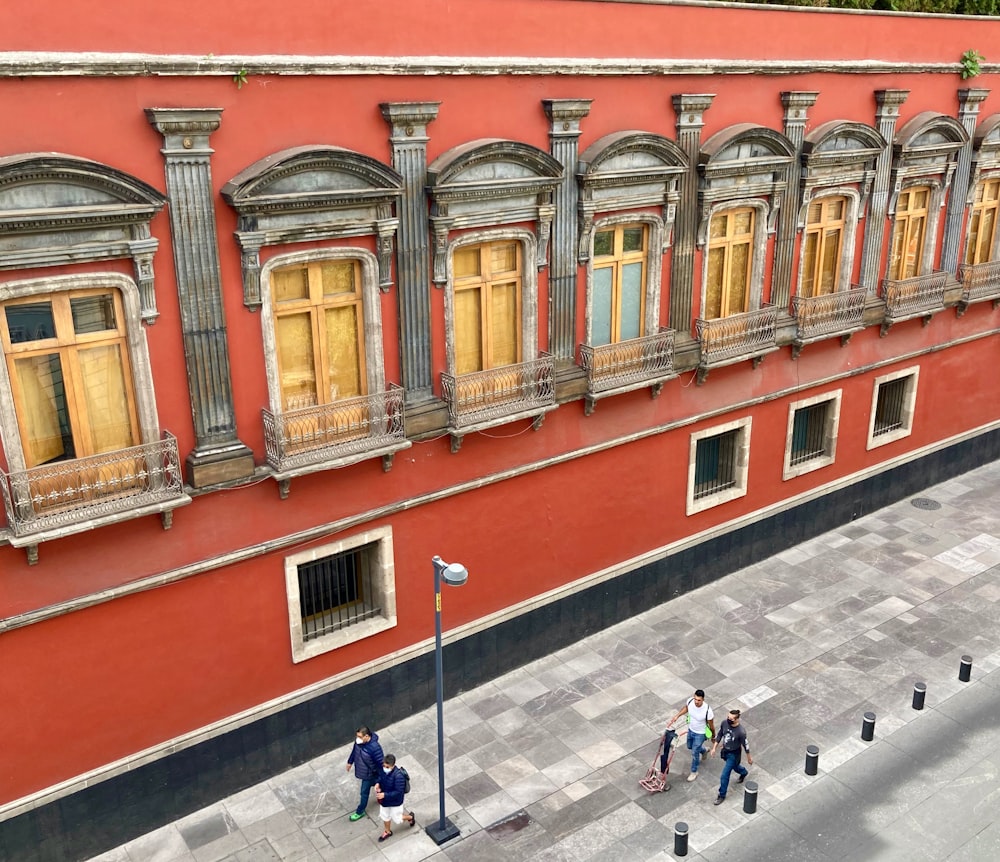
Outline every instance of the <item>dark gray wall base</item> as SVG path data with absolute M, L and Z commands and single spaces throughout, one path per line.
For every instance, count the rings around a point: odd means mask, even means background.
M 378 727 L 390 724 L 434 703 L 434 654 L 429 654 L 76 793 L 0 824 L 0 858 L 6 862 L 67 862 L 87 859 L 337 747 L 346 748 L 357 725 L 373 723 Z M 933 485 L 1000 458 L 1000 431 L 991 432 L 709 541 L 449 645 L 445 651 L 445 690 L 452 696 L 686 592 Z

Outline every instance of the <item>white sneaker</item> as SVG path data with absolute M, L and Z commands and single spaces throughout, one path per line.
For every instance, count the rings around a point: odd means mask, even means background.
M 691 772 L 693 773 L 690 773 L 687 779 L 688 782 L 692 782 L 696 780 L 699 774 L 695 772 Z

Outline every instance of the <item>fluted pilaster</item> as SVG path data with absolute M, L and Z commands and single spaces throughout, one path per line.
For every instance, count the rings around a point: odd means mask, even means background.
M 403 178 L 403 195 L 400 204 L 397 249 L 397 271 L 401 375 L 407 405 L 428 400 L 432 397 L 432 362 L 431 358 L 429 217 L 425 190 L 427 166 L 427 127 L 437 116 L 440 102 L 381 103 L 382 115 L 391 128 L 392 165 Z
M 941 258 L 941 269 L 950 274 L 955 275 L 958 267 L 959 245 L 965 221 L 966 202 L 968 198 L 975 131 L 979 114 L 979 106 L 989 95 L 990 89 L 959 89 L 959 110 L 958 119 L 970 138 L 958 152 L 955 173 L 953 178 L 946 211 L 946 223 Z
M 790 301 L 795 241 L 800 197 L 801 159 L 805 128 L 808 120 L 808 109 L 814 105 L 819 92 L 809 91 L 787 91 L 780 94 L 784 110 L 783 132 L 795 148 L 795 156 L 787 168 L 787 181 L 785 199 L 780 217 L 776 243 L 772 280 L 771 301 L 780 311 L 788 311 Z
M 209 135 L 219 127 L 222 109 L 151 109 L 146 110 L 147 119 L 164 137 L 165 176 L 169 203 L 173 252 L 196 447 L 187 460 L 189 482 L 196 487 L 242 478 L 253 473 L 253 454 L 237 437 L 220 269 L 210 159 Z
M 677 143 L 687 156 L 687 168 L 680 185 L 680 199 L 674 229 L 674 241 L 672 249 L 672 270 L 670 292 L 669 326 L 678 332 L 691 334 L 694 285 L 694 264 L 698 224 L 698 164 L 704 115 L 715 98 L 714 94 L 679 94 L 671 97 L 676 116 Z
M 592 100 L 574 99 L 548 99 L 541 102 L 550 121 L 550 153 L 564 167 L 563 180 L 555 192 L 555 211 L 552 233 L 551 260 L 548 283 L 550 305 L 548 350 L 559 360 L 573 360 L 575 355 L 576 319 L 578 205 L 579 193 L 576 175 L 580 130 L 580 120 L 588 115 Z
M 899 116 L 899 109 L 909 95 L 909 90 L 888 89 L 875 92 L 877 105 L 876 118 L 878 130 L 888 144 L 876 160 L 874 181 L 866 221 L 860 277 L 860 284 L 873 293 L 877 287 L 881 269 L 882 249 L 887 218 L 892 162 L 892 147 Z

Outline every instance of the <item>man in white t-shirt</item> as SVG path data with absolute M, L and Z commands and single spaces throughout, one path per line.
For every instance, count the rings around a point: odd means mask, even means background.
M 684 715 L 688 715 L 687 747 L 692 753 L 691 771 L 687 780 L 692 782 L 696 779 L 701 758 L 704 753 L 703 747 L 711 730 L 711 736 L 715 736 L 714 713 L 712 709 L 705 701 L 705 692 L 701 689 L 697 689 L 682 709 L 677 712 L 667 725 L 668 729 L 672 727 L 674 723 Z

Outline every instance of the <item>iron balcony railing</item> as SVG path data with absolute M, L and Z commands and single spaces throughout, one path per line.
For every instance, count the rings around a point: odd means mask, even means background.
M 696 319 L 696 334 L 701 346 L 700 367 L 707 368 L 742 359 L 755 358 L 776 349 L 776 332 L 777 308 L 772 305 L 765 305 L 760 309 L 711 320 Z
M 948 279 L 946 272 L 936 271 L 922 275 L 898 280 L 884 279 L 882 283 L 882 294 L 886 307 L 885 316 L 887 322 L 891 323 L 919 316 L 929 316 L 944 309 L 944 295 Z
M 959 275 L 963 286 L 962 303 L 966 305 L 979 301 L 1000 299 L 1000 260 L 960 266 Z
M 673 329 L 662 329 L 655 334 L 599 346 L 580 345 L 581 363 L 587 375 L 588 394 L 602 393 L 661 382 L 674 376 L 673 363 L 674 333 Z
M 551 355 L 542 352 L 538 359 L 457 376 L 441 373 L 443 395 L 448 407 L 450 426 L 455 429 L 469 428 L 520 414 L 529 414 L 534 410 L 540 411 L 555 404 L 553 379 L 554 361 Z
M 15 537 L 29 536 L 53 529 L 72 526 L 107 516 L 127 513 L 143 507 L 185 497 L 176 437 L 167 432 L 161 441 L 7 473 L 0 471 L 0 484 L 9 528 Z
M 797 325 L 796 341 L 802 343 L 854 332 L 862 328 L 867 292 L 864 287 L 854 286 L 849 290 L 810 297 L 797 296 L 792 299 L 791 310 Z
M 301 467 L 346 459 L 354 459 L 366 453 L 381 454 L 388 447 L 405 442 L 403 398 L 404 390 L 396 384 L 390 384 L 388 391 L 340 400 L 328 404 L 275 413 L 263 408 L 262 413 L 267 463 L 278 474 Z

